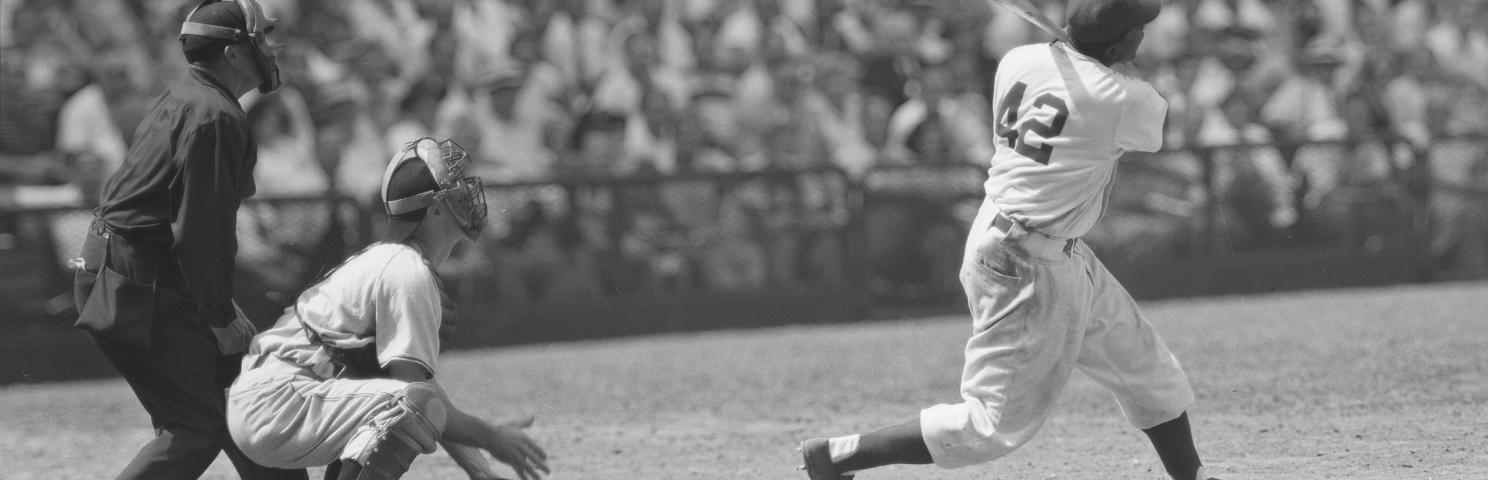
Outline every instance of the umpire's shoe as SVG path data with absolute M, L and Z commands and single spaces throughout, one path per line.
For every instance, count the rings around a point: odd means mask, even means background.
M 804 465 L 797 469 L 807 471 L 810 480 L 852 480 L 855 476 L 840 474 L 832 462 L 827 438 L 812 438 L 803 441 L 798 449 L 802 455 Z

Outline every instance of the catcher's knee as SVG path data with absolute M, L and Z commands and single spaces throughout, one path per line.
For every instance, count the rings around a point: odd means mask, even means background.
M 395 479 L 403 474 L 419 454 L 433 453 L 442 434 L 448 413 L 448 406 L 431 384 L 420 382 L 409 383 L 394 401 L 391 408 L 373 417 L 369 424 L 359 428 L 347 445 L 341 457 L 344 463 L 342 478 L 365 480 Z

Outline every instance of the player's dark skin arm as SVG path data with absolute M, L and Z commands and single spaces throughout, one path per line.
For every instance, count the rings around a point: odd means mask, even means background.
M 929 464 L 933 461 L 921 433 L 920 418 L 916 417 L 909 421 L 860 436 L 857 452 L 835 464 L 839 471 L 855 471 L 893 464 Z
M 393 379 L 408 382 L 425 382 L 433 386 L 448 407 L 447 419 L 439 442 L 460 467 L 473 479 L 492 479 L 499 478 L 491 469 L 480 450 L 488 451 L 498 460 L 512 467 L 522 480 L 537 479 L 550 471 L 546 463 L 546 453 L 521 430 L 532 424 L 532 417 L 496 425 L 462 411 L 454 405 L 443 388 L 422 365 L 411 362 L 395 360 L 389 363 L 388 370 Z

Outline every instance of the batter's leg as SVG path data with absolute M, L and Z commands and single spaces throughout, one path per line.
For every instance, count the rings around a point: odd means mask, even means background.
M 917 416 L 907 422 L 887 427 L 868 434 L 858 436 L 855 449 L 835 449 L 846 454 L 842 459 L 834 458 L 834 464 L 841 472 L 850 472 L 894 464 L 931 464 L 933 460 L 921 434 L 920 420 Z M 853 442 L 849 437 L 841 437 L 832 440 L 842 443 Z
M 1185 412 L 1177 418 L 1150 428 L 1143 430 L 1153 445 L 1168 474 L 1176 480 L 1192 480 L 1202 465 L 1193 440 L 1187 413 Z
M 1194 479 L 1202 465 L 1192 437 L 1187 411 L 1193 404 L 1194 396 L 1181 366 L 1140 310 L 1135 301 L 1088 248 L 1081 244 L 1077 252 L 1085 261 L 1096 292 L 1092 318 L 1079 359 L 1079 367 L 1093 379 L 1112 391 L 1128 420 L 1148 436 L 1169 475 L 1176 480 Z

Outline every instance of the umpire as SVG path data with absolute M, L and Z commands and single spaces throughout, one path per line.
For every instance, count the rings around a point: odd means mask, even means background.
M 156 433 L 117 477 L 121 479 L 183 479 L 199 477 L 224 449 L 243 479 L 307 478 L 305 471 L 272 470 L 252 463 L 229 439 L 226 428 L 224 390 L 237 375 L 242 353 L 256 331 L 231 299 L 236 244 L 235 219 L 240 202 L 255 191 L 252 173 L 257 154 L 239 97 L 254 89 L 269 93 L 280 84 L 275 59 L 263 41 L 272 26 L 255 0 L 204 1 L 189 13 L 179 36 L 190 71 L 160 96 L 138 128 L 124 164 L 104 185 L 95 219 L 78 260 L 75 287 L 80 316 L 76 325 L 89 331 L 99 349 L 126 380 L 150 416 Z

